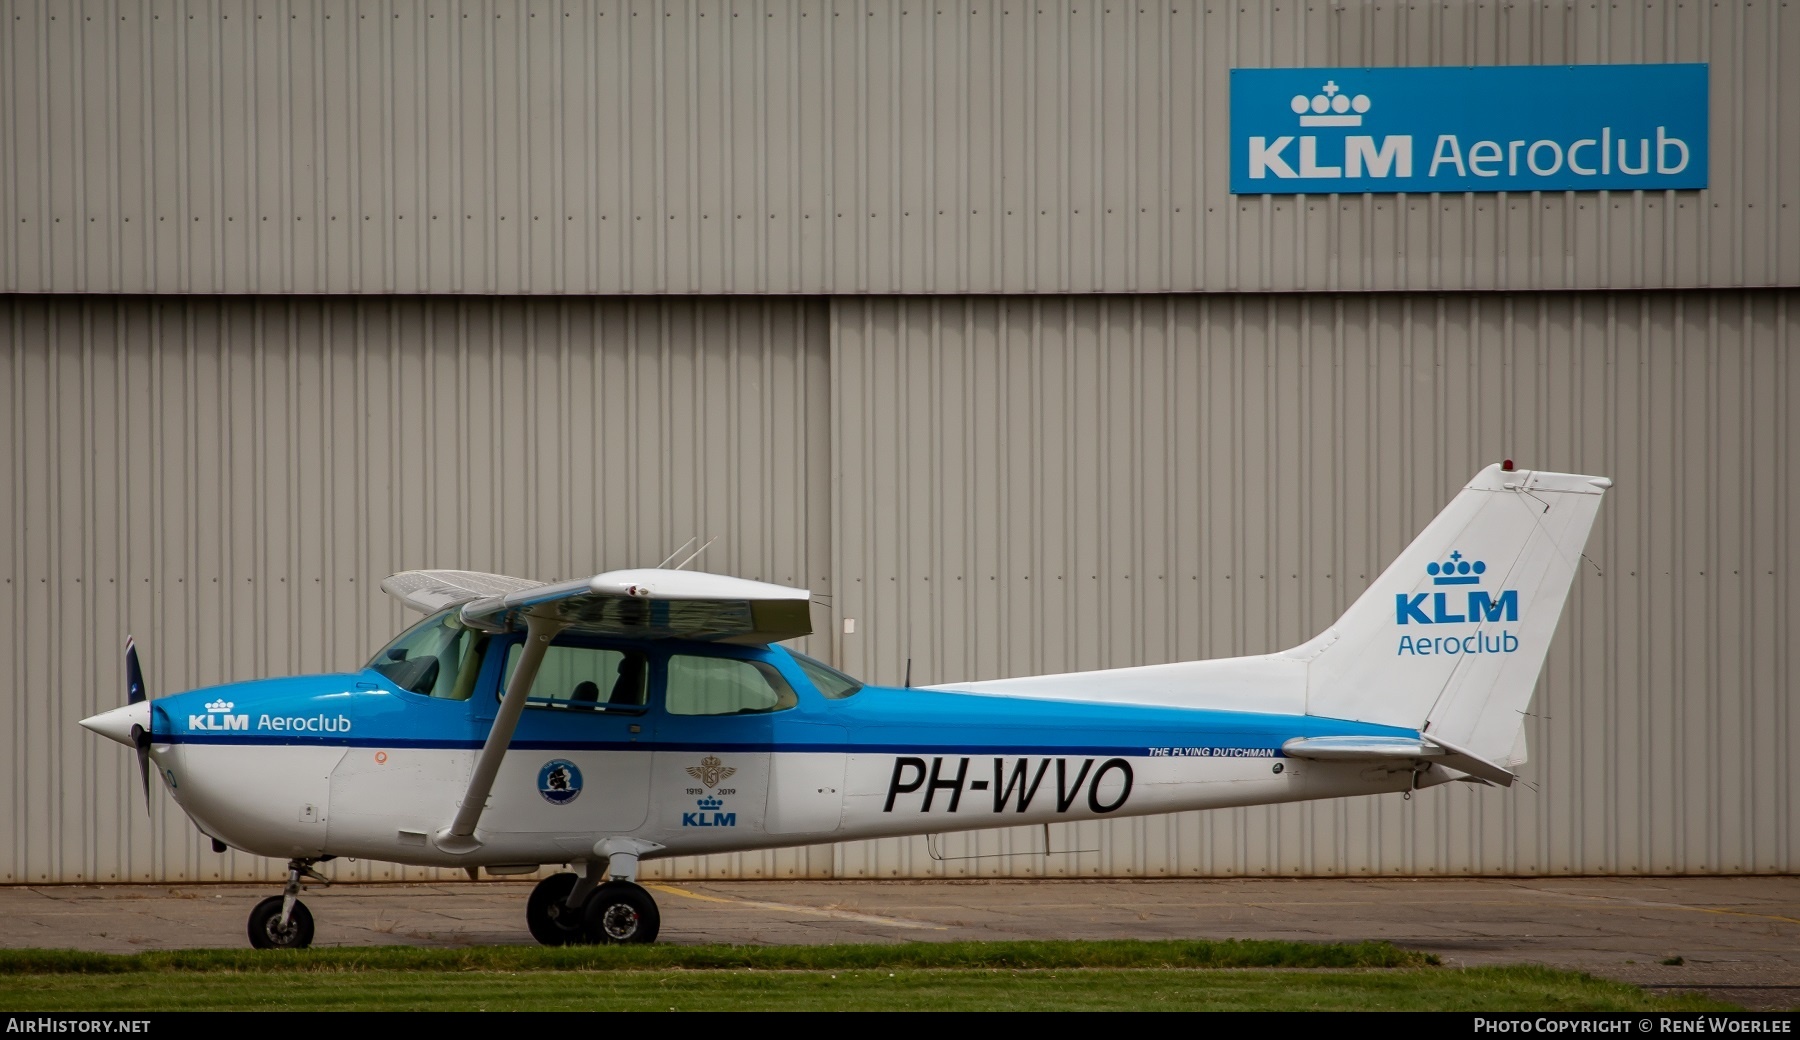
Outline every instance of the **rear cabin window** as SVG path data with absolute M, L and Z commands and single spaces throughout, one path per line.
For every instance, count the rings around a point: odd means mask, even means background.
M 766 662 L 672 654 L 668 662 L 666 706 L 670 715 L 705 716 L 766 713 L 793 707 L 797 704 L 797 696 L 776 669 Z
M 553 644 L 547 650 L 526 702 L 528 706 L 572 710 L 640 710 L 646 703 L 648 663 L 644 654 L 633 651 Z M 503 697 L 517 666 L 522 644 L 515 643 L 509 648 L 503 680 L 498 695 Z

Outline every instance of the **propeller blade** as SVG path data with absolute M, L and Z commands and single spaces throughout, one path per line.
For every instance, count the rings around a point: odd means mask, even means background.
M 149 755 L 151 740 L 150 734 L 142 727 L 135 725 L 131 728 L 147 815 L 153 816 L 151 801 L 151 789 L 149 777 L 150 763 Z
M 151 735 L 145 727 L 133 724 L 131 732 L 135 749 L 142 790 L 147 814 L 153 816 L 149 775 Z M 148 697 L 134 637 L 128 634 L 125 649 L 125 656 L 128 705 L 146 701 Z
M 147 692 L 144 682 L 134 638 L 128 635 L 125 647 L 127 690 L 127 703 L 136 703 L 147 699 Z

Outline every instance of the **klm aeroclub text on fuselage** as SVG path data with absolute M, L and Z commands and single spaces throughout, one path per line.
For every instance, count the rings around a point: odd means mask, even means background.
M 1236 193 L 1435 192 L 1697 188 L 1706 186 L 1706 66 L 1698 65 L 1483 68 L 1232 70 L 1232 191 Z
M 252 732 L 298 734 L 348 734 L 352 728 L 352 719 L 342 714 L 284 715 L 256 714 L 254 727 L 251 714 L 233 714 L 234 703 L 217 701 L 205 704 L 206 714 L 188 714 L 187 729 L 198 732 Z

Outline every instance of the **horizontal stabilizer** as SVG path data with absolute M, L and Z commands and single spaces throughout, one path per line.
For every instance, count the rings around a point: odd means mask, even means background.
M 1444 755 L 1443 749 L 1418 738 L 1367 736 L 1293 738 L 1282 745 L 1283 754 L 1289 757 L 1321 761 L 1384 761 L 1435 758 Z
M 1517 778 L 1513 772 L 1472 752 L 1425 735 L 1419 738 L 1363 736 L 1295 738 L 1283 743 L 1282 750 L 1287 757 L 1318 761 L 1413 764 L 1436 763 L 1500 786 L 1510 786 Z
M 1494 762 L 1467 749 L 1426 733 L 1425 739 L 1444 749 L 1446 753 L 1440 760 L 1442 764 L 1503 787 L 1510 787 L 1517 778 L 1517 774 Z

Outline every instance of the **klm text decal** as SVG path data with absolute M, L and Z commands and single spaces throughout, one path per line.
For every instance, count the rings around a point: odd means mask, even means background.
M 736 812 L 725 811 L 727 797 L 736 795 L 736 789 L 718 786 L 737 772 L 735 767 L 726 766 L 718 757 L 709 755 L 703 758 L 698 766 L 687 767 L 685 771 L 703 786 L 686 788 L 686 794 L 696 797 L 696 811 L 682 812 L 682 827 L 736 827 Z
M 1488 573 L 1485 561 L 1465 559 L 1463 552 L 1453 551 L 1445 562 L 1433 562 L 1425 565 L 1435 591 L 1396 595 L 1396 625 L 1401 626 L 1459 626 L 1519 622 L 1518 591 L 1512 588 L 1493 591 L 1479 587 Z M 1470 632 L 1459 628 L 1448 634 L 1404 632 L 1399 638 L 1397 654 L 1418 656 L 1516 652 L 1520 643 L 1515 630 L 1489 627 Z
M 345 715 L 324 713 L 308 716 L 286 716 L 263 713 L 258 716 L 253 730 L 290 733 L 349 733 L 353 722 Z M 187 729 L 200 732 L 217 731 L 252 731 L 249 714 L 232 714 L 234 702 L 219 700 L 205 704 L 207 714 L 189 714 Z

